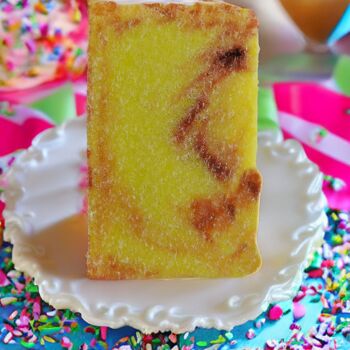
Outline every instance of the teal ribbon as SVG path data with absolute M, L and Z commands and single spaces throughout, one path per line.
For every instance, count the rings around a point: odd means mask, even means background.
M 76 117 L 76 109 L 74 92 L 72 84 L 68 83 L 55 90 L 49 95 L 34 102 L 30 104 L 30 107 L 41 111 L 47 115 L 57 125 L 61 124 L 67 120 Z
M 332 32 L 327 41 L 329 45 L 333 45 L 334 43 L 350 33 L 350 4 L 346 9 L 341 18 Z
M 260 87 L 258 95 L 258 131 L 273 130 L 279 130 L 279 126 L 277 108 L 275 101 L 274 95 L 272 89 Z

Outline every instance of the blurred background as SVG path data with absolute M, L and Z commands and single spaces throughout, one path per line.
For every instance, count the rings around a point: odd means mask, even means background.
M 344 38 L 338 41 L 330 37 L 341 20 L 345 22 L 349 21 L 349 18 L 343 18 L 349 4 L 349 0 L 266 0 L 262 1 L 250 0 L 231 0 L 232 3 L 254 9 L 260 20 L 261 58 L 263 63 L 272 58 L 281 54 L 287 54 L 298 53 L 304 50 L 319 53 L 324 53 L 328 51 L 350 53 L 350 41 L 345 39 L 346 35 L 346 31 L 345 27 L 350 25 L 344 23 L 344 37 L 341 35 L 336 39 Z

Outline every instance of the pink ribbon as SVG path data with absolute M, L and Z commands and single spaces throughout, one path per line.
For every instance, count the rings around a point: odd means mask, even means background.
M 291 83 L 279 83 L 274 85 L 274 90 L 279 113 L 280 121 L 282 130 L 286 138 L 294 138 L 298 140 L 302 143 L 309 158 L 318 165 L 323 173 L 342 180 L 346 185 L 338 191 L 333 190 L 327 186 L 324 187 L 330 206 L 334 208 L 340 208 L 346 210 L 350 208 L 350 98 L 315 83 L 301 83 L 293 82 Z
M 0 115 L 0 128 L 1 132 L 0 153 L 0 157 L 21 149 L 24 149 L 30 146 L 33 138 L 42 131 L 53 126 L 53 123 L 44 115 L 38 111 L 22 106 L 13 106 L 14 113 L 11 117 Z

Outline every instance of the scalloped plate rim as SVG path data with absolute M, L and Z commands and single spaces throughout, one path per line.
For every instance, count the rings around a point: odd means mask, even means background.
M 79 312 L 84 320 L 96 325 L 117 328 L 127 325 L 132 326 L 145 332 L 165 331 L 170 330 L 176 332 L 190 331 L 196 327 L 217 328 L 228 330 L 235 326 L 255 318 L 272 302 L 282 301 L 292 297 L 295 293 L 295 288 L 300 285 L 302 278 L 302 269 L 305 264 L 305 256 L 297 262 L 298 268 L 294 279 L 289 282 L 289 286 L 277 299 L 269 289 L 263 300 L 263 304 L 247 313 L 239 320 L 232 320 L 225 322 L 216 317 L 190 316 L 176 317 L 172 315 L 167 316 L 171 319 L 162 319 L 156 328 L 147 321 L 147 316 L 133 315 L 129 310 L 129 315 L 117 319 L 107 320 L 90 313 L 74 295 L 59 295 L 53 296 L 46 292 L 41 280 L 40 271 L 36 265 L 32 266 L 23 258 L 17 248 L 21 247 L 21 235 L 25 234 L 22 218 L 17 215 L 14 207 L 18 196 L 8 193 L 17 189 L 15 184 L 4 190 L 4 197 L 7 202 L 7 209 L 3 212 L 6 220 L 5 239 L 13 244 L 13 261 L 17 269 L 22 271 L 33 277 L 38 285 L 40 294 L 43 299 L 56 308 L 70 308 L 74 311 Z M 35 137 L 30 148 L 18 157 L 14 165 L 6 174 L 6 179 L 12 179 L 13 175 L 25 167 L 24 163 L 34 155 L 41 143 L 50 141 L 60 137 L 65 131 L 73 125 L 82 123 L 80 119 L 73 119 L 60 126 L 46 130 Z M 280 132 L 259 132 L 259 139 L 263 139 L 262 146 L 273 152 L 275 147 L 286 147 L 290 144 L 297 148 L 297 157 L 302 158 L 305 164 L 305 168 L 314 164 L 306 158 L 304 151 L 298 142 L 294 140 L 283 141 Z M 324 230 L 327 220 L 326 215 L 323 209 L 318 208 L 314 211 L 319 213 L 317 219 L 302 226 L 304 230 L 309 230 L 307 255 L 319 245 L 322 240 Z M 317 192 L 319 204 L 324 208 L 326 201 L 320 187 Z M 316 165 L 314 180 L 321 175 Z M 283 282 L 276 286 L 283 289 Z M 162 307 L 155 304 L 152 308 Z

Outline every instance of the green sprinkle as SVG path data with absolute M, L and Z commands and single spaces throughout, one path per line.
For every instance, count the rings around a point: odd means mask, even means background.
M 209 344 L 205 341 L 199 341 L 195 343 L 197 344 L 195 345 L 202 347 L 206 346 Z
M 37 293 L 38 291 L 38 287 L 34 284 L 32 282 L 28 284 L 25 288 L 26 291 L 32 293 Z
M 98 341 L 98 344 L 102 347 L 107 350 L 108 348 L 107 344 L 103 341 Z
M 46 315 L 40 315 L 39 320 L 39 321 L 43 323 L 47 322 L 48 318 Z
M 81 48 L 77 48 L 75 52 L 75 56 L 77 57 L 83 54 L 83 50 Z
M 59 332 L 62 328 L 58 326 L 44 325 L 43 326 L 39 326 L 38 329 L 43 335 L 47 334 L 51 334 Z
M 131 336 L 131 342 L 134 348 L 137 344 L 137 341 L 135 337 L 133 336 Z
M 319 136 L 324 137 L 328 134 L 328 131 L 325 129 L 323 128 L 319 130 Z
M 343 240 L 341 235 L 337 234 L 335 235 L 333 235 L 331 239 L 332 245 L 339 245 L 343 243 Z
M 221 335 L 219 335 L 218 339 L 214 340 L 211 341 L 210 344 L 220 344 L 225 342 L 226 341 L 224 337 Z
M 25 340 L 21 340 L 20 343 L 23 347 L 27 348 L 31 348 L 35 347 L 36 343 L 28 342 L 23 341 Z
M 336 330 L 337 332 L 350 325 L 350 321 L 344 321 L 337 325 Z

